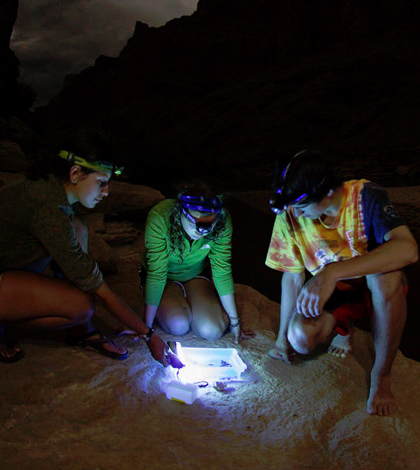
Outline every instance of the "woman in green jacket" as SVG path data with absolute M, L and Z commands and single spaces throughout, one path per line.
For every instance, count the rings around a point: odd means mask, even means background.
M 149 213 L 146 224 L 145 243 L 146 247 L 143 257 L 141 276 L 145 289 L 145 323 L 151 328 L 155 318 L 166 332 L 176 335 L 183 335 L 191 329 L 197 336 L 209 340 L 219 339 L 229 326 L 237 342 L 243 334 L 235 302 L 231 263 L 231 251 L 232 225 L 230 215 L 223 206 L 222 200 L 206 185 L 198 180 L 180 185 L 176 199 L 167 199 L 156 205 Z

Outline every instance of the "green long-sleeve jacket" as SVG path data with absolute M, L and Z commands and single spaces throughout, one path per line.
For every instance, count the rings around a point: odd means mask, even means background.
M 167 279 L 185 282 L 200 274 L 210 261 L 211 268 L 214 282 L 219 296 L 234 293 L 234 286 L 231 267 L 231 250 L 232 228 L 231 218 L 227 212 L 226 227 L 220 237 L 215 240 L 209 240 L 206 236 L 190 243 L 185 235 L 185 248 L 181 261 L 179 249 L 172 252 L 169 240 L 169 213 L 176 201 L 172 199 L 168 199 L 159 203 L 149 212 L 146 224 L 145 241 L 146 248 L 143 257 L 143 265 L 147 270 L 146 293 L 146 304 L 153 305 L 159 305 Z

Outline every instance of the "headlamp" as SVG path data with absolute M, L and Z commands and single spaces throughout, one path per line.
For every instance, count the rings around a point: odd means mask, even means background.
M 117 167 L 107 162 L 88 162 L 83 158 L 71 152 L 64 150 L 60 150 L 58 156 L 64 159 L 71 165 L 79 165 L 92 170 L 102 172 L 110 172 L 116 175 L 121 175 L 125 167 Z
M 210 233 L 214 228 L 217 222 L 219 214 L 218 213 L 213 215 L 205 216 L 198 218 L 196 218 L 190 214 L 188 210 L 181 206 L 181 210 L 182 214 L 186 217 L 188 221 L 199 233 L 204 235 Z
M 195 210 L 200 212 L 204 212 L 219 213 L 223 206 L 222 200 L 218 197 L 207 198 L 202 196 L 191 196 L 183 194 L 179 194 L 178 197 L 178 201 L 181 206 L 182 207 L 189 210 Z

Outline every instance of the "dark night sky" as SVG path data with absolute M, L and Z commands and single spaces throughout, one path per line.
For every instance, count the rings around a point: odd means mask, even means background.
M 50 0 L 20 0 L 18 17 L 12 37 L 11 47 L 21 61 L 20 74 L 21 81 L 32 86 L 39 95 L 35 107 L 45 104 L 61 90 L 65 75 L 69 73 L 77 73 L 86 67 L 93 64 L 96 58 L 101 55 L 117 56 L 133 33 L 136 21 L 139 20 L 153 26 L 161 26 L 171 19 L 192 14 L 196 9 L 198 0 L 68 0 L 64 1 Z

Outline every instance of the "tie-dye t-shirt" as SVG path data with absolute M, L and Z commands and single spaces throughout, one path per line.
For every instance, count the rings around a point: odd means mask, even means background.
M 365 254 L 380 244 L 384 243 L 384 236 L 391 230 L 406 223 L 396 213 L 385 190 L 379 186 L 366 180 L 352 180 L 344 183 L 342 203 L 337 216 L 332 225 L 327 227 L 319 219 L 313 220 L 302 216 L 295 218 L 292 206 L 276 217 L 265 265 L 276 270 L 293 273 L 300 273 L 306 269 L 313 275 L 326 264 L 351 258 Z

